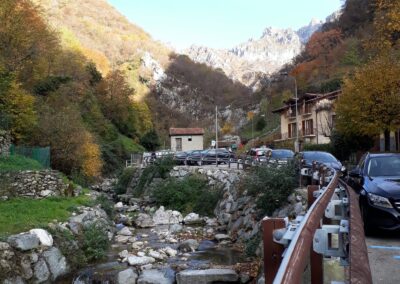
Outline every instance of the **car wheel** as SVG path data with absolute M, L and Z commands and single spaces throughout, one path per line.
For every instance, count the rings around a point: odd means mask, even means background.
M 368 217 L 369 219 L 368 213 L 364 205 L 360 204 L 360 208 L 362 220 L 363 220 L 364 228 L 364 232 L 366 236 L 371 235 L 371 234 L 373 231 L 370 224 L 369 225 Z

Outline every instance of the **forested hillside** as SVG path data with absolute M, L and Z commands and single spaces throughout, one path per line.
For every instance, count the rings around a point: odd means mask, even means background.
M 227 107 L 231 109 L 239 107 L 235 115 L 223 115 L 222 122 L 228 121 L 232 124 L 236 124 L 246 118 L 246 110 L 249 106 L 249 89 L 227 78 L 224 73 L 201 64 L 195 63 L 185 56 L 177 55 L 162 44 L 154 40 L 144 31 L 129 21 L 104 0 L 72 1 L 57 0 L 53 1 L 43 0 L 34 0 L 43 8 L 44 14 L 49 23 L 60 35 L 62 46 L 78 51 L 95 62 L 100 72 L 105 75 L 112 69 L 119 69 L 135 92 L 134 100 L 144 115 L 152 117 L 158 132 L 166 142 L 169 127 L 203 126 L 207 128 L 214 123 L 209 120 L 214 110 L 215 104 L 219 106 L 222 115 Z
M 11 132 L 14 143 L 26 145 L 51 146 L 52 166 L 69 175 L 89 180 L 120 168 L 128 153 L 143 149 L 137 143 L 145 132 L 152 129 L 151 116 L 130 98 L 136 94 L 120 71 L 111 71 L 105 76 L 100 73 L 94 63 L 78 50 L 62 46 L 59 34 L 53 31 L 42 17 L 40 9 L 27 0 L 6 0 L 0 2 L 0 21 L 2 25 L 0 32 L 0 101 L 1 127 L 7 129 Z

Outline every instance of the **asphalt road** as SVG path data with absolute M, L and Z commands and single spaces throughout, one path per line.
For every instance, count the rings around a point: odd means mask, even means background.
M 366 242 L 367 246 L 370 265 L 373 279 L 373 283 L 398 284 L 400 283 L 400 233 L 384 233 L 380 232 L 382 233 L 377 233 L 373 236 L 366 238 Z

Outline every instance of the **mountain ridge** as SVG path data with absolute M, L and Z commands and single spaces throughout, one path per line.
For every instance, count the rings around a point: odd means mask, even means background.
M 269 75 L 278 70 L 285 64 L 290 63 L 292 59 L 300 53 L 305 44 L 314 32 L 321 28 L 323 22 L 312 18 L 310 23 L 296 31 L 290 28 L 285 29 L 270 27 L 265 28 L 260 38 L 256 39 L 252 38 L 231 48 L 225 49 L 215 49 L 207 47 L 193 45 L 182 52 L 187 55 L 196 62 L 205 64 L 216 69 L 222 69 L 229 78 L 242 83 L 256 90 L 259 86 L 259 81 L 261 77 Z

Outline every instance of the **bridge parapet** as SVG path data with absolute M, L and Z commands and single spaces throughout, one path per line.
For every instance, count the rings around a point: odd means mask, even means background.
M 360 211 L 358 205 L 358 197 L 352 189 L 339 179 L 339 172 L 321 165 L 315 168 L 315 173 L 320 185 L 308 185 L 308 200 L 309 208 L 307 214 L 289 222 L 288 218 L 263 218 L 264 263 L 265 284 L 276 283 L 276 284 L 285 283 L 290 284 L 302 282 L 304 272 L 309 265 L 311 275 L 310 280 L 312 284 L 324 282 L 323 265 L 323 258 L 333 258 L 339 260 L 340 264 L 345 267 L 345 277 L 349 283 L 372 283 L 371 276 Z

